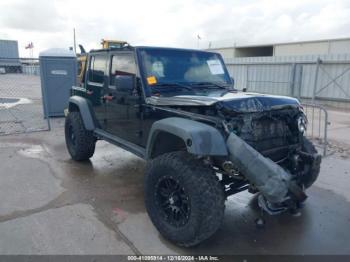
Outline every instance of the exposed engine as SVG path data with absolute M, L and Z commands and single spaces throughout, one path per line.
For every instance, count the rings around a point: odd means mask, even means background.
M 306 117 L 301 109 L 296 107 L 260 112 L 245 113 L 243 114 L 234 114 L 231 112 L 223 114 L 229 132 L 232 132 L 265 157 L 270 159 L 284 168 L 297 179 L 301 181 L 310 171 L 311 166 L 314 161 L 314 156 L 310 155 L 311 152 L 306 152 L 304 133 L 307 123 Z
M 270 158 L 274 161 L 280 161 L 287 156 L 291 148 L 297 147 L 300 141 L 300 132 L 298 128 L 298 118 L 302 116 L 302 112 L 295 108 L 288 108 L 290 109 L 244 114 L 240 114 L 236 116 L 226 118 L 230 130 L 232 131 L 255 149 L 265 156 Z

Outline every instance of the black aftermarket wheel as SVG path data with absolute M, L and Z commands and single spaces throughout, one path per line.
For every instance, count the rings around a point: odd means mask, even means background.
M 205 166 L 202 161 L 197 159 L 186 152 L 172 152 L 160 156 L 149 162 L 146 169 L 145 182 L 145 200 L 148 213 L 153 223 L 163 236 L 181 246 L 193 246 L 212 236 L 218 229 L 221 225 L 224 213 L 224 200 L 225 202 L 224 190 L 212 169 Z
M 160 212 L 163 219 L 175 227 L 180 227 L 184 225 L 188 222 L 190 213 L 190 208 L 189 197 L 184 188 L 180 184 L 178 180 L 171 176 L 164 176 L 159 179 L 155 189 L 155 200 Z
M 95 146 L 96 140 L 92 132 L 85 129 L 84 125 L 79 112 L 69 112 L 66 118 L 65 125 L 65 136 L 67 148 L 71 156 L 74 160 L 81 161 L 86 160 L 93 156 L 95 150 Z

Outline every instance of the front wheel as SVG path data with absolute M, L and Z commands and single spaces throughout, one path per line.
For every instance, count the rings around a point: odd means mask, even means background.
M 303 138 L 303 148 L 302 146 L 303 151 L 312 156 L 313 156 L 313 160 L 308 163 L 304 166 L 304 175 L 301 182 L 305 188 L 309 188 L 316 180 L 318 178 L 320 171 L 321 157 L 322 156 L 318 154 L 316 149 L 314 145 L 313 145 L 311 141 L 304 137 Z
M 80 161 L 87 160 L 93 156 L 95 149 L 96 139 L 93 134 L 93 132 L 85 129 L 80 113 L 81 112 L 69 112 L 66 118 L 65 125 L 65 135 L 66 145 L 69 152 L 73 160 Z
M 218 229 L 222 223 L 225 205 L 224 204 L 225 200 L 224 189 L 218 180 L 214 172 L 210 167 L 206 167 L 202 161 L 185 152 L 172 152 L 160 156 L 149 162 L 146 169 L 145 180 L 145 202 L 148 213 L 153 223 L 158 230 L 164 237 L 178 245 L 183 246 L 193 246 L 212 236 Z

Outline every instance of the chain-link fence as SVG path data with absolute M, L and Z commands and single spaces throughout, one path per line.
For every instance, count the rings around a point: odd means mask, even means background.
M 18 59 L 0 58 L 0 135 L 38 131 L 49 130 L 50 126 L 49 119 L 44 119 L 43 108 L 43 103 L 38 59 Z

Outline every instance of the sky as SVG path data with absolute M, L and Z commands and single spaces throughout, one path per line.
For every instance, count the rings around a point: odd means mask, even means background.
M 270 43 L 335 38 L 350 37 L 350 0 L 295 0 L 291 1 L 261 0 L 152 0 L 137 1 L 133 0 L 113 1 L 101 0 L 95 1 L 75 0 L 0 0 L 0 39 L 9 39 L 18 40 L 20 56 L 29 57 L 29 51 L 24 48 L 28 43 L 33 42 L 35 57 L 41 51 L 51 48 L 67 48 L 73 45 L 73 28 L 75 28 L 77 44 L 82 44 L 87 50 L 100 47 L 101 38 L 110 39 L 124 40 L 134 45 L 149 45 L 194 48 L 202 48 L 237 45 Z

